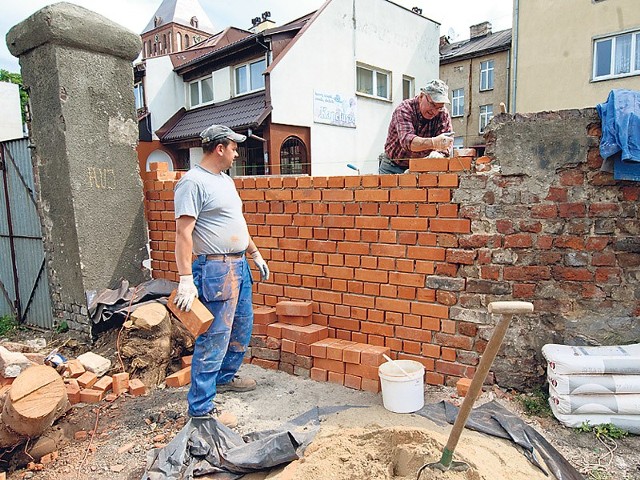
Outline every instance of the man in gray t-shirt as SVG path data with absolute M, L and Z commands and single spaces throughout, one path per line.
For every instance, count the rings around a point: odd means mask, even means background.
M 236 421 L 232 414 L 217 412 L 213 401 L 217 391 L 246 391 L 255 389 L 255 380 L 237 375 L 250 340 L 253 322 L 252 295 L 252 279 L 245 252 L 252 257 L 263 281 L 269 280 L 269 269 L 250 236 L 242 210 L 242 203 L 233 181 L 224 171 L 229 169 L 237 155 L 237 144 L 246 140 L 245 136 L 237 134 L 226 126 L 214 125 L 201 132 L 204 157 L 199 164 L 184 175 L 175 187 L 176 248 L 175 253 L 180 279 L 175 301 L 180 309 L 189 311 L 195 297 L 199 297 L 215 318 L 208 331 L 197 337 L 192 361 L 190 390 L 188 394 L 189 414 L 194 417 L 214 415 L 223 423 L 231 427 Z M 193 253 L 197 258 L 192 262 Z

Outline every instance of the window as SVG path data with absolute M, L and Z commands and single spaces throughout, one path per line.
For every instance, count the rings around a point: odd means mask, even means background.
M 405 100 L 414 97 L 415 93 L 415 81 L 413 77 L 403 76 L 403 100 Z
M 464 146 L 464 137 L 462 136 L 457 136 L 455 137 L 454 138 L 454 142 L 453 147 L 456 148 L 463 148 Z
M 492 90 L 494 86 L 494 60 L 489 60 L 480 63 L 480 91 Z
M 212 75 L 190 83 L 189 86 L 190 107 L 192 108 L 213 102 L 213 88 Z
M 451 107 L 453 111 L 451 112 L 453 117 L 464 116 L 464 89 L 456 89 L 452 91 L 452 103 Z
M 303 141 L 299 138 L 295 136 L 290 136 L 282 143 L 280 151 L 280 170 L 282 175 L 292 174 L 296 175 L 309 174 L 309 165 L 307 159 L 307 150 Z
M 263 74 L 266 68 L 266 61 L 263 57 L 263 59 L 239 66 L 235 68 L 235 89 L 236 95 L 252 92 L 257 90 L 264 89 L 265 85 L 264 76 Z
M 593 77 L 594 80 L 606 79 L 630 75 L 636 75 L 640 74 L 640 32 L 631 32 L 597 40 L 594 42 L 594 54 Z
M 493 116 L 493 105 L 481 105 L 480 108 L 479 131 L 479 133 L 484 133 L 485 130 L 490 121 Z
M 144 92 L 144 90 L 143 83 L 139 82 L 141 83 L 136 83 L 134 86 L 134 92 L 135 106 L 136 110 L 139 110 L 145 107 Z
M 390 73 L 388 72 L 367 67 L 357 66 L 356 69 L 356 91 L 358 93 L 388 100 L 391 100 L 390 91 Z

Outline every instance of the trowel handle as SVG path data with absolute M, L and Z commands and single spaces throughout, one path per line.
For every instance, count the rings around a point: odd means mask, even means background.
M 474 403 L 480 392 L 485 379 L 491 367 L 503 340 L 514 313 L 529 313 L 533 312 L 533 305 L 528 302 L 520 302 L 510 301 L 508 302 L 493 302 L 488 305 L 488 309 L 489 313 L 502 313 L 503 317 L 498 323 L 493 333 L 481 358 L 468 391 L 460 408 L 447 443 L 444 449 L 441 461 L 445 466 L 449 466 L 452 460 L 453 454 L 470 413 Z

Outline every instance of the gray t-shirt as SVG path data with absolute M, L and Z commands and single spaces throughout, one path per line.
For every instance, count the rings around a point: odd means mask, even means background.
M 242 210 L 242 203 L 232 179 L 226 173 L 215 174 L 197 165 L 181 178 L 175 187 L 174 203 L 175 207 L 175 219 L 185 215 L 197 218 L 193 234 L 193 253 L 197 255 L 204 254 L 212 254 L 233 253 L 246 250 L 249 243 L 249 234 L 246 222 Z

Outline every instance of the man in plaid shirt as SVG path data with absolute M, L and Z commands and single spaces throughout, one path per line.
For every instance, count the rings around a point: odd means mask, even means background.
M 453 143 L 452 133 L 451 119 L 445 104 L 449 104 L 447 84 L 436 78 L 428 83 L 415 98 L 405 100 L 394 110 L 389 128 L 384 153 L 380 155 L 379 174 L 395 174 L 404 173 L 409 167 L 409 158 L 419 158 L 428 156 L 433 150 L 448 154 Z

